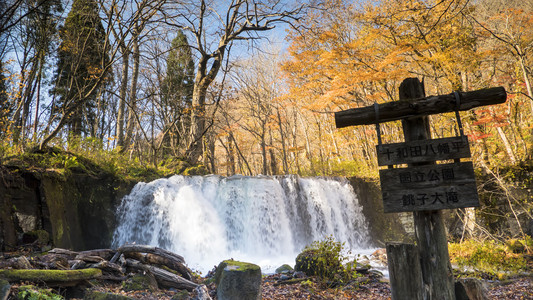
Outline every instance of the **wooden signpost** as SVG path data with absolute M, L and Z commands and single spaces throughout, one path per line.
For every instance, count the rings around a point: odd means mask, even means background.
M 443 209 L 459 208 L 479 206 L 473 166 L 471 162 L 461 162 L 461 159 L 471 157 L 467 138 L 463 133 L 458 111 L 466 110 L 481 106 L 506 102 L 506 93 L 504 88 L 500 87 L 462 93 L 457 92 L 447 95 L 425 97 L 423 84 L 416 78 L 408 78 L 402 82 L 399 89 L 400 101 L 391 102 L 378 105 L 352 109 L 335 113 L 336 124 L 338 128 L 355 125 L 376 124 L 379 143 L 377 147 L 378 166 L 389 166 L 379 171 L 385 212 L 413 212 L 417 246 L 392 244 L 387 245 L 391 281 L 392 299 L 432 299 L 455 300 L 454 281 L 447 246 L 446 232 L 441 211 Z M 455 110 L 461 136 L 432 140 L 427 115 L 449 112 Z M 379 123 L 402 119 L 405 143 L 381 144 Z M 411 254 L 419 259 L 405 259 L 413 249 L 417 249 L 417 253 Z M 408 167 L 394 168 L 394 165 L 404 165 Z M 438 165 L 437 161 L 452 161 Z M 405 280 L 406 276 L 414 280 Z

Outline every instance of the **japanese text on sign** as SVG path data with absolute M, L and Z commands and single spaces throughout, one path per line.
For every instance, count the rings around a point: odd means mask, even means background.
M 455 137 L 439 139 L 429 140 L 414 141 L 407 143 L 400 143 L 377 145 L 378 166 L 388 165 L 442 160 L 464 158 L 470 157 L 470 151 L 467 138 L 463 136 Z

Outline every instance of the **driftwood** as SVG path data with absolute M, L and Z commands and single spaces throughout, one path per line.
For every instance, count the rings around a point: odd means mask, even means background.
M 169 260 L 181 262 L 179 263 L 184 264 L 185 262 L 184 258 L 181 256 L 161 248 L 144 245 L 127 244 L 122 246 L 118 250 L 118 252 L 123 253 L 139 252 L 140 253 L 151 253 L 163 257 L 168 258 Z M 115 255 L 113 258 L 117 257 Z M 111 262 L 116 262 L 112 260 Z
M 117 264 L 112 263 L 107 261 L 103 261 L 91 266 L 94 268 L 97 268 L 102 270 L 103 272 L 117 274 L 121 276 L 124 275 L 125 271 L 126 271 L 125 268 Z
M 153 266 L 142 264 L 141 262 L 131 259 L 127 259 L 127 266 L 131 268 L 149 272 L 154 275 L 159 285 L 168 288 L 185 289 L 189 291 L 193 291 L 193 290 L 200 285 L 167 271 Z
M 21 256 L 19 257 L 15 257 L 4 261 L 0 261 L 0 269 L 14 268 L 15 269 L 30 269 L 33 267 L 25 256 Z
M 74 251 L 69 250 L 60 248 L 55 248 L 47 252 L 50 254 L 54 254 L 63 255 L 69 257 L 70 259 L 74 259 L 79 253 Z
M 104 261 L 105 261 L 105 259 L 99 256 L 93 255 L 78 254 L 75 258 L 75 260 L 81 260 L 88 263 L 98 263 Z
M 0 277 L 4 278 L 10 282 L 28 281 L 37 282 L 43 282 L 50 286 L 73 286 L 85 281 L 98 278 L 102 276 L 102 271 L 94 268 L 78 270 L 4 270 L 0 270 Z
M 85 268 L 85 267 L 87 264 L 82 260 L 69 260 L 68 262 L 71 270 L 73 270 Z
M 137 260 L 144 264 L 149 264 L 154 265 L 163 266 L 178 272 L 182 277 L 188 280 L 192 280 L 192 272 L 182 263 L 168 256 L 160 256 L 155 254 L 149 253 L 145 254 L 136 252 L 129 252 L 124 255 L 128 258 L 132 258 Z
M 0 259 L 0 269 L 13 269 L 11 270 L 0 270 L 0 278 L 4 278 L 10 281 L 29 281 L 37 283 L 44 283 L 50 286 L 66 287 L 81 284 L 91 279 L 106 280 L 118 282 L 126 280 L 126 267 L 137 272 L 148 272 L 154 275 L 160 286 L 169 288 L 184 289 L 191 291 L 202 286 L 192 282 L 192 273 L 185 265 L 183 257 L 163 249 L 155 247 L 140 245 L 126 245 L 116 250 L 106 249 L 98 249 L 78 252 L 60 248 L 51 249 L 46 255 L 35 256 L 30 260 L 24 256 L 14 257 L 7 259 Z M 207 294 L 205 288 L 197 292 Z M 211 299 L 206 295 L 198 299 Z M 180 273 L 181 277 L 174 273 Z
M 79 252 L 78 256 L 83 256 L 81 257 L 90 256 L 97 256 L 109 261 L 114 255 L 116 252 L 115 250 L 109 249 L 95 249 L 93 250 L 88 250 Z

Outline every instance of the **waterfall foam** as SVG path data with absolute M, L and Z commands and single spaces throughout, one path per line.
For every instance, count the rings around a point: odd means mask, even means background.
M 299 251 L 312 242 L 333 235 L 337 241 L 345 242 L 347 248 L 354 250 L 367 248 L 369 241 L 368 228 L 356 196 L 347 180 L 340 178 L 301 178 L 297 176 L 253 177 L 240 176 L 224 177 L 214 175 L 189 177 L 176 175 L 166 179 L 160 179 L 147 183 L 138 183 L 123 200 L 117 211 L 118 224 L 113 237 L 113 246 L 117 247 L 125 243 L 145 244 L 164 248 L 184 256 L 190 267 L 204 273 L 223 260 L 230 258 L 257 263 L 266 273 L 284 263 L 294 264 L 294 259 Z

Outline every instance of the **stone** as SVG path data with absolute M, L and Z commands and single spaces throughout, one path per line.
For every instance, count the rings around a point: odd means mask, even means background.
M 0 280 L 0 300 L 6 300 L 8 297 L 10 292 L 11 286 L 8 281 L 1 279 Z
M 455 290 L 456 300 L 484 300 L 488 299 L 486 295 L 487 295 L 487 289 L 484 285 L 479 279 L 475 278 L 462 278 L 455 282 Z
M 217 300 L 256 300 L 262 298 L 261 289 L 261 284 L 262 276 L 260 267 L 257 265 L 249 263 L 230 260 L 225 260 L 218 265 L 215 277 L 215 283 L 217 287 Z
M 306 276 L 306 274 L 304 272 L 300 271 L 296 271 L 295 273 L 294 271 L 293 277 L 296 278 L 305 278 Z
M 209 292 L 206 286 L 204 285 L 199 285 L 198 287 L 194 289 L 194 291 L 196 294 L 193 298 L 193 300 L 212 300 L 212 299 L 209 294 Z
M 387 253 L 385 248 L 380 248 L 373 252 L 371 256 L 372 256 L 374 260 L 381 263 L 385 265 L 387 264 Z
M 290 279 L 293 278 L 284 274 L 280 276 L 279 280 L 281 281 L 285 281 Z
M 294 271 L 294 270 L 291 266 L 287 264 L 283 264 L 282 266 L 278 267 L 275 271 L 276 273 L 281 274 L 293 273 Z
M 158 285 L 156 279 L 153 274 L 147 272 L 144 274 L 136 274 L 130 278 L 123 282 L 123 289 L 126 291 L 136 291 L 145 290 L 154 291 L 158 289 Z

